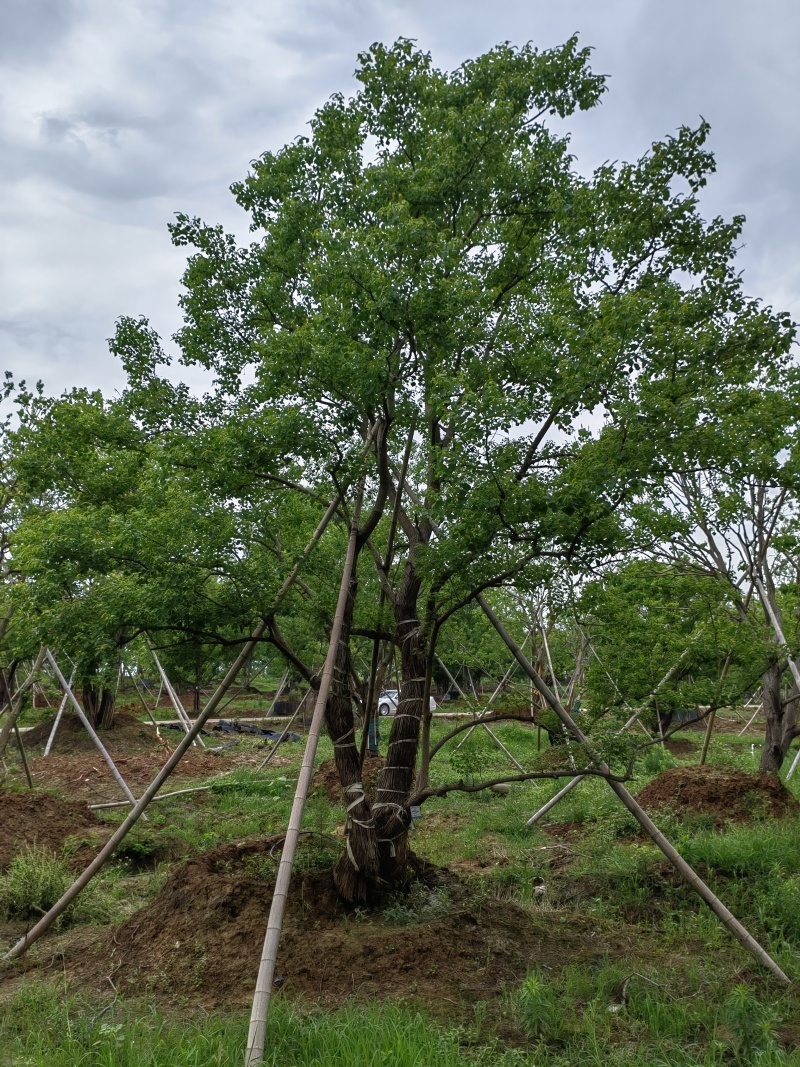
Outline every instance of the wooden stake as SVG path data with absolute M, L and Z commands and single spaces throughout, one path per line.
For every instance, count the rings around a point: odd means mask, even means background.
M 322 726 L 340 638 L 356 553 L 358 511 L 357 507 L 350 535 L 330 641 L 296 789 L 273 894 L 253 1002 L 245 1058 L 245 1067 L 253 1067 L 263 1061 L 267 1019 L 282 924 L 289 888 L 294 857 L 301 829 L 304 807 L 312 777 L 317 745 Z
M 609 786 L 657 846 L 739 942 L 757 961 L 767 968 L 785 985 L 790 985 L 791 981 L 778 965 L 701 879 L 666 838 L 626 788 L 620 783 L 607 779 Z M 592 753 L 590 743 L 556 696 L 539 676 L 483 596 L 479 594 L 476 598 L 487 617 L 527 675 L 557 715 L 574 739 L 586 747 L 588 754 L 595 759 L 600 770 L 608 773 L 608 765 Z
M 83 710 L 80 704 L 77 700 L 71 687 L 62 673 L 51 651 L 47 648 L 46 656 L 59 682 L 69 699 L 100 754 L 123 793 L 128 799 L 132 806 L 136 805 L 136 798 L 129 788 Z
M 49 737 L 44 750 L 43 756 L 49 756 L 64 711 L 68 700 L 68 695 L 66 691 L 63 694 Z M 76 672 L 74 667 L 70 676 L 69 682 L 70 688 L 73 684 Z

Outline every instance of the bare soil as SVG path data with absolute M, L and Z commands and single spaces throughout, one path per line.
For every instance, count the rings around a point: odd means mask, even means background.
M 713 816 L 715 827 L 721 827 L 732 821 L 744 821 L 762 818 L 779 818 L 800 811 L 800 806 L 776 775 L 757 777 L 732 768 L 694 766 L 672 768 L 665 771 L 645 787 L 638 795 L 638 800 L 647 811 L 669 809 L 679 814 L 690 815 L 705 814 Z
M 475 1002 L 495 999 L 536 965 L 555 970 L 577 961 L 593 962 L 631 952 L 631 944 L 618 928 L 608 930 L 595 919 L 531 909 L 482 896 L 447 869 L 438 869 L 417 861 L 417 882 L 410 897 L 416 909 L 403 921 L 402 896 L 396 908 L 368 914 L 347 909 L 336 894 L 330 870 L 312 869 L 296 872 L 292 882 L 275 978 L 282 996 L 315 1000 L 330 1008 L 352 996 L 400 998 L 424 1003 L 429 1010 L 469 1010 Z M 72 949 L 66 941 L 58 951 L 58 966 L 72 979 L 101 991 L 111 981 L 120 994 L 153 996 L 173 1002 L 185 996 L 201 1008 L 242 1007 L 251 1001 L 272 892 L 280 837 L 227 844 L 196 857 L 175 870 L 152 902 L 110 933 L 102 930 L 93 946 L 81 937 Z M 43 947 L 39 967 L 53 952 L 53 944 Z
M 104 830 L 100 821 L 82 802 L 62 799 L 49 794 L 31 793 L 2 793 L 0 797 L 0 870 L 5 870 L 13 858 L 27 846 L 38 845 L 58 852 L 69 837 L 83 837 L 93 831 Z
M 110 751 L 117 750 L 130 752 L 163 750 L 166 744 L 153 726 L 143 722 L 130 713 L 118 711 L 112 726 L 98 733 L 105 747 Z M 50 752 L 55 755 L 72 754 L 97 751 L 92 740 L 82 722 L 74 712 L 64 711 Z M 29 753 L 44 749 L 51 732 L 55 717 L 23 733 L 25 748 Z

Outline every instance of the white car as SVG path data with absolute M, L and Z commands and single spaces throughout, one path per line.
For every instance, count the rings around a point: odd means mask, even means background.
M 397 710 L 399 701 L 399 691 L 396 689 L 388 689 L 382 691 L 379 697 L 378 710 L 380 716 L 389 716 L 395 714 Z M 430 710 L 432 711 L 438 706 L 435 699 L 432 695 L 430 698 Z

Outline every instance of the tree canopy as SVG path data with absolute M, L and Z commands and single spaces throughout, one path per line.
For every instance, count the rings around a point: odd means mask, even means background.
M 259 158 L 232 193 L 249 218 L 253 238 L 243 245 L 220 227 L 180 214 L 171 228 L 173 242 L 190 250 L 181 303 L 185 322 L 176 337 L 182 363 L 206 368 L 214 384 L 202 397 L 169 380 L 161 341 L 146 319 L 122 318 L 110 346 L 127 370 L 128 388 L 112 401 L 77 391 L 51 404 L 41 419 L 19 432 L 20 475 L 34 498 L 17 536 L 19 565 L 35 580 L 41 625 L 80 629 L 68 615 L 78 609 L 117 644 L 142 629 L 177 634 L 218 647 L 242 640 L 256 619 L 268 615 L 267 640 L 313 684 L 333 611 L 334 582 L 350 524 L 358 522 L 358 558 L 328 721 L 344 791 L 361 784 L 350 681 L 354 649 L 385 641 L 396 647 L 402 671 L 401 705 L 374 801 L 358 792 L 338 884 L 353 899 L 364 898 L 404 867 L 409 797 L 427 778 L 425 702 L 441 630 L 482 591 L 512 584 L 524 596 L 565 572 L 583 581 L 604 563 L 634 549 L 643 529 L 668 520 L 663 487 L 671 475 L 718 470 L 735 457 L 741 471 L 768 468 L 787 447 L 797 413 L 778 402 L 792 376 L 793 323 L 745 294 L 734 258 L 744 219 L 703 219 L 699 197 L 714 166 L 705 122 L 663 138 L 632 163 L 607 163 L 587 176 L 578 170 L 561 120 L 598 104 L 606 86 L 575 37 L 556 49 L 501 45 L 447 73 L 409 40 L 374 46 L 359 57 L 357 93 L 333 96 L 312 118 L 309 134 Z M 325 535 L 301 582 L 276 614 L 269 611 L 274 594 L 330 499 L 339 494 L 338 524 Z M 748 443 L 753 410 L 775 412 L 783 430 L 753 449 Z

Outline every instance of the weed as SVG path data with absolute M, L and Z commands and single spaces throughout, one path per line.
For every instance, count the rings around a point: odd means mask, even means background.
M 773 1011 L 759 1002 L 747 986 L 737 985 L 730 993 L 723 1003 L 722 1012 L 723 1023 L 733 1032 L 733 1049 L 738 1063 L 747 1064 L 753 1063 L 756 1053 L 772 1052 L 776 1050 L 775 1034 L 774 1030 L 777 1019 Z
M 417 881 L 412 883 L 405 893 L 397 894 L 392 901 L 380 910 L 385 921 L 392 925 L 407 925 L 427 920 L 447 911 L 449 900 L 447 890 L 441 887 L 430 888 Z
M 13 859 L 5 874 L 0 876 L 0 912 L 10 919 L 27 920 L 40 917 L 56 903 L 73 882 L 74 878 L 63 859 L 48 849 L 34 845 L 27 848 Z M 61 923 L 94 922 L 100 923 L 110 920 L 113 912 L 113 901 L 104 883 L 92 882 L 65 911 Z
M 534 973 L 526 978 L 516 997 L 516 1012 L 527 1033 L 533 1038 L 546 1037 L 550 1040 L 556 1040 L 564 1031 L 564 1019 L 559 1010 L 558 998 L 550 980 L 542 974 Z

